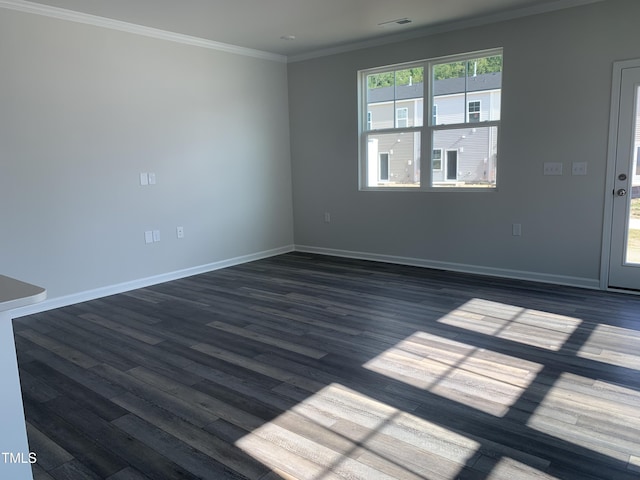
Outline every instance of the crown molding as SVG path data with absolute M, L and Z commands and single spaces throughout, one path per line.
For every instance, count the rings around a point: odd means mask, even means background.
M 259 50 L 252 49 L 196 37 L 130 23 L 56 7 L 36 3 L 24 0 L 0 0 L 0 8 L 8 9 L 28 13 L 115 30 L 158 39 L 239 55 L 277 62 L 286 63 L 288 57 Z
M 435 25 L 401 33 L 379 37 L 359 42 L 345 44 L 340 46 L 288 56 L 287 63 L 292 63 L 379 46 L 423 37 L 496 23 L 534 15 L 542 14 L 564 9 L 588 5 L 605 1 L 606 0 L 558 0 L 540 5 L 536 5 L 469 19 Z

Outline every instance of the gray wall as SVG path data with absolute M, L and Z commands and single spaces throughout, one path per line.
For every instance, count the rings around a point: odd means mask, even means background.
M 0 9 L 0 273 L 47 287 L 52 299 L 289 246 L 293 244 L 286 64 L 173 43 L 102 28 Z M 139 172 L 156 172 L 158 184 L 154 186 L 140 187 Z M 145 246 L 144 230 L 161 230 L 161 242 Z M 177 240 L 175 228 L 184 225 L 185 239 Z
M 597 285 L 601 252 L 612 63 L 617 60 L 640 57 L 637 22 L 640 17 L 640 3 L 636 0 L 611 0 L 601 3 L 489 25 L 295 63 L 289 65 L 289 91 L 294 199 L 295 242 L 297 246 L 412 258 L 447 265 L 507 270 Z M 358 69 L 503 46 L 504 50 L 502 118 L 497 191 L 480 193 L 443 191 L 431 192 L 358 191 L 357 92 Z M 544 161 L 564 162 L 564 176 L 542 176 Z M 572 161 L 588 161 L 588 176 L 570 176 Z M 522 223 L 522 237 L 512 237 L 511 223 Z M 331 223 L 324 223 L 324 211 L 331 212 Z

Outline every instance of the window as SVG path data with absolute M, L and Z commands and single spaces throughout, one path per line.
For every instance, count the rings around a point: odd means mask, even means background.
M 414 190 L 440 190 L 444 188 L 489 189 L 496 188 L 498 147 L 500 121 L 503 56 L 501 49 L 491 50 L 360 71 L 361 91 L 360 178 L 360 189 L 377 189 L 410 188 Z M 421 170 L 421 151 L 432 152 L 430 166 Z
M 481 107 L 480 109 L 481 101 L 470 101 L 468 104 L 468 120 L 467 118 L 468 123 L 480 123 L 480 115 Z
M 442 149 L 433 149 L 432 160 L 432 167 L 433 171 L 441 171 L 442 169 Z
M 396 109 L 396 128 L 406 128 L 408 125 L 408 108 L 400 108 Z

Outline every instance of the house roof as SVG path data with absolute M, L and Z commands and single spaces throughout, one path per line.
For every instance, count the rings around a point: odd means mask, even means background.
M 502 72 L 484 74 L 466 78 L 467 82 L 467 92 L 473 92 L 497 89 L 501 88 L 501 82 Z M 465 77 L 460 77 L 434 81 L 434 96 L 440 96 L 465 92 Z M 424 83 L 415 83 L 417 84 L 400 86 L 396 87 L 396 94 L 395 99 L 400 100 L 409 99 L 423 96 Z M 382 87 L 368 90 L 368 103 L 376 103 L 394 100 L 394 86 Z

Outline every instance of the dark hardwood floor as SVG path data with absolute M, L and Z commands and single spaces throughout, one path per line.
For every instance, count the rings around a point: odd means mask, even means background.
M 14 323 L 30 448 L 37 454 L 34 479 L 265 479 L 526 479 L 627 480 L 640 478 L 640 297 L 297 253 L 292 253 L 18 319 Z

